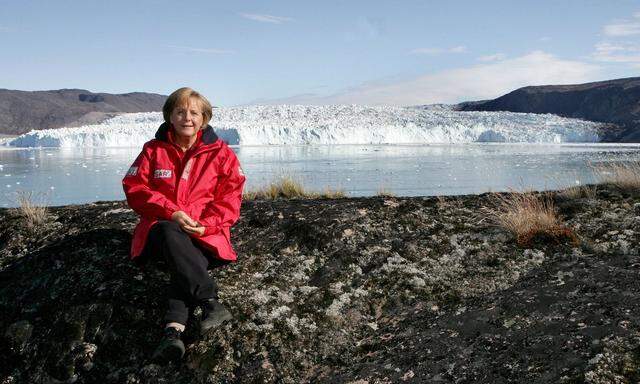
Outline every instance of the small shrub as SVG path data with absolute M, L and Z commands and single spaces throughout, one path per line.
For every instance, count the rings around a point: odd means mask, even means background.
M 335 198 L 343 198 L 347 197 L 347 195 L 345 191 L 341 189 L 335 189 L 335 190 L 328 187 L 326 187 L 320 194 L 320 198 L 334 199 Z
M 264 199 L 268 200 L 281 199 L 304 198 L 339 198 L 346 197 L 346 193 L 342 190 L 333 190 L 327 187 L 323 192 L 312 192 L 305 189 L 301 182 L 297 181 L 291 177 L 285 176 L 261 189 L 251 190 L 244 193 L 243 197 L 245 200 Z
M 590 185 L 580 186 L 572 186 L 562 190 L 557 194 L 562 198 L 571 199 L 569 200 L 582 198 L 593 199 L 596 197 L 596 193 L 597 185 Z
M 381 197 L 395 197 L 395 193 L 388 189 L 383 186 L 380 186 L 377 191 L 376 196 Z
M 437 200 L 436 202 L 436 206 L 438 210 L 457 209 L 461 208 L 465 205 L 461 200 L 453 196 L 447 197 L 440 195 L 435 196 Z
M 616 163 L 600 164 L 592 167 L 597 178 L 600 183 L 610 183 L 624 190 L 632 192 L 640 192 L 640 162 L 636 161 L 634 162 Z
M 571 230 L 565 226 L 558 215 L 552 199 L 546 194 L 536 194 L 529 192 L 512 192 L 505 194 L 494 194 L 490 195 L 491 205 L 483 210 L 486 218 L 494 224 L 507 230 L 514 234 L 519 246 L 529 246 L 535 238 L 549 239 L 558 242 L 562 240 L 569 240 L 575 244 L 579 243 L 577 238 Z
M 48 219 L 48 208 L 44 203 L 45 198 L 43 196 L 39 197 L 35 196 L 32 191 L 18 191 L 16 199 L 19 205 L 17 211 L 20 216 L 24 217 L 28 228 L 33 229 L 43 225 Z M 35 202 L 36 199 L 41 201 L 39 203 Z

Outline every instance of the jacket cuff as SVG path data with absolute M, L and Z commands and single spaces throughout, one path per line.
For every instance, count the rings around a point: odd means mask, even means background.
M 211 235 L 212 235 L 218 232 L 219 231 L 219 227 L 215 226 L 205 226 L 204 236 Z
M 174 213 L 179 210 L 179 208 L 173 204 L 167 204 L 165 207 L 165 217 L 162 218 L 166 220 L 170 220 L 173 218 L 171 218 L 173 214 Z

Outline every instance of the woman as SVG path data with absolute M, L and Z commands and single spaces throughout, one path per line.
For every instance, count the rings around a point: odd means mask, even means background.
M 238 219 L 245 179 L 236 155 L 215 133 L 208 123 L 212 115 L 212 105 L 198 92 L 186 87 L 177 90 L 168 97 L 163 108 L 164 123 L 159 127 L 154 139 L 144 144 L 142 151 L 130 168 L 123 180 L 123 186 L 129 206 L 142 217 L 134 231 L 130 257 L 140 266 L 150 259 L 159 258 L 166 261 L 171 276 L 168 292 L 168 309 L 164 318 L 165 327 L 164 338 L 152 358 L 164 362 L 181 358 L 186 350 L 180 336 L 186 326 L 190 307 L 202 306 L 203 315 L 200 325 L 202 334 L 231 319 L 231 315 L 217 300 L 217 286 L 208 274 L 208 270 L 236 260 L 236 255 L 230 244 L 230 228 Z

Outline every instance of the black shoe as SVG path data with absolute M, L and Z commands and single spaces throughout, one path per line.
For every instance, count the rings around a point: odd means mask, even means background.
M 200 330 L 202 335 L 222 325 L 224 322 L 232 319 L 232 314 L 221 304 L 215 299 L 208 299 L 200 303 L 202 310 L 202 319 L 200 323 Z
M 181 332 L 173 327 L 167 327 L 164 331 L 164 337 L 154 352 L 152 358 L 153 361 L 163 365 L 171 361 L 175 362 L 181 359 L 185 352 L 185 347 L 183 342 L 180 338 Z

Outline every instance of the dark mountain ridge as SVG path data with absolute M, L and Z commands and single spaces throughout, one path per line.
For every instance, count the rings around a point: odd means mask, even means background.
M 160 111 L 167 96 L 152 93 L 136 92 L 121 94 L 95 93 L 82 89 L 67 89 L 40 91 L 25 91 L 0 89 L 0 134 L 22 134 L 34 129 L 42 129 L 57 128 L 65 126 L 77 126 L 97 123 L 118 113 Z
M 604 141 L 640 142 L 640 77 L 634 77 L 573 85 L 559 85 L 529 86 L 518 89 L 492 100 L 460 103 L 458 109 L 464 111 L 505 111 L 529 113 L 550 113 L 565 117 L 575 118 L 612 124 L 604 133 Z

